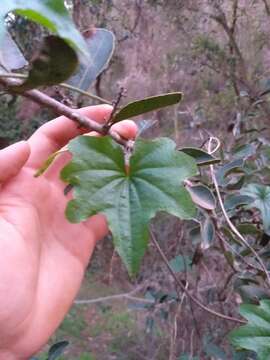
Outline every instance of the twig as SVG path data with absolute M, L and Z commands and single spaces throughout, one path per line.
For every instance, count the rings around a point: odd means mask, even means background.
M 270 7 L 267 2 L 267 0 L 263 0 L 264 6 L 265 4 L 265 9 L 268 16 L 270 16 Z
M 181 312 L 183 302 L 186 296 L 186 294 L 184 291 L 181 297 L 180 302 L 177 306 L 175 313 L 175 315 L 173 321 L 172 333 L 170 343 L 170 355 L 169 360 L 176 360 L 176 344 L 178 332 L 178 318 Z M 188 282 L 186 282 L 185 288 L 188 289 Z
M 61 83 L 57 85 L 57 86 L 68 89 L 72 91 L 74 91 L 80 94 L 88 97 L 94 100 L 96 100 L 102 103 L 106 103 L 107 104 L 112 105 L 112 102 L 93 94 L 86 91 L 82 90 L 77 87 L 65 83 Z M 4 73 L 0 73 L 0 77 L 3 78 L 26 79 L 27 77 L 27 75 L 18 73 L 10 73 L 6 72 Z
M 18 94 L 25 97 L 30 99 L 39 104 L 47 107 L 52 109 L 57 114 L 66 116 L 66 117 L 75 122 L 81 127 L 89 130 L 93 130 L 104 135 L 108 134 L 118 143 L 128 148 L 133 148 L 133 141 L 124 139 L 117 133 L 110 128 L 108 129 L 104 128 L 104 126 L 89 118 L 83 115 L 77 110 L 71 108 L 61 103 L 47 95 L 43 93 L 38 90 L 29 90 Z M 17 94 L 19 93 L 12 90 L 12 86 L 20 85 L 20 81 L 0 77 L 0 84 L 4 85 L 4 87 L 8 89 L 9 92 Z
M 74 304 L 79 305 L 90 304 L 94 304 L 96 303 L 109 301 L 121 299 L 125 298 L 126 299 L 131 301 L 135 301 L 142 302 L 148 304 L 153 304 L 156 302 L 153 300 L 132 296 L 136 293 L 141 290 L 141 287 L 139 287 L 127 293 L 124 293 L 113 295 L 86 300 L 76 300 L 75 299 Z
M 124 97 L 125 89 L 124 87 L 121 87 L 117 97 L 112 103 L 113 107 L 112 111 L 109 118 L 104 126 L 107 130 L 108 129 L 113 125 L 113 121 L 112 121 L 115 114 L 118 109 L 118 106 L 121 101 L 122 97 Z
M 258 261 L 261 266 L 261 270 L 265 273 L 268 283 L 269 287 L 270 285 L 270 276 L 266 268 L 264 263 L 256 251 L 246 240 L 231 221 L 228 215 L 224 206 L 219 187 L 216 177 L 213 165 L 210 165 L 210 171 L 212 179 L 214 185 L 218 200 L 220 206 L 224 217 L 227 223 L 232 231 L 239 239 L 252 253 Z M 208 152 L 209 154 L 213 154 L 217 149 L 220 142 L 217 138 L 211 137 L 210 137 L 208 145 Z M 213 142 L 215 142 L 216 146 L 214 150 L 210 150 Z
M 106 103 L 107 104 L 112 105 L 112 102 L 109 101 L 103 98 L 88 92 L 80 89 L 71 85 L 64 83 L 60 83 L 58 86 L 74 91 L 80 94 L 88 97 L 94 100 L 96 100 L 102 103 Z
M 232 252 L 243 261 L 246 265 L 254 270 L 258 271 L 262 271 L 262 269 L 248 262 L 245 257 L 241 255 L 238 251 L 234 249 L 230 243 L 226 240 L 225 239 L 220 232 L 221 231 L 217 231 L 217 235 L 221 242 L 222 242 L 227 245 Z
M 220 242 L 220 247 L 225 259 L 226 259 L 227 262 L 230 267 L 233 271 L 235 273 L 237 273 L 237 271 L 234 266 L 234 264 L 232 264 L 226 256 L 226 254 L 227 250 L 225 246 L 222 238 L 220 234 L 219 233 L 217 226 L 217 224 L 215 224 L 216 232 L 218 236 L 218 238 Z
M 172 276 L 175 282 L 183 292 L 185 292 L 188 297 L 202 309 L 210 314 L 215 316 L 226 320 L 235 322 L 237 323 L 246 324 L 246 321 L 232 317 L 222 314 L 211 309 L 206 306 L 202 303 L 194 296 L 190 293 L 190 292 L 179 279 L 178 279 L 170 265 L 166 256 L 163 252 L 158 243 L 152 230 L 153 229 L 150 229 L 151 239 L 159 254 L 167 268 L 169 272 Z

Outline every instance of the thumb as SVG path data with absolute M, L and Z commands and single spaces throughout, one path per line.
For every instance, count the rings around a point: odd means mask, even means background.
M 21 141 L 7 147 L 0 151 L 0 183 L 8 180 L 12 177 L 17 175 L 26 162 L 30 154 L 30 147 L 27 141 Z

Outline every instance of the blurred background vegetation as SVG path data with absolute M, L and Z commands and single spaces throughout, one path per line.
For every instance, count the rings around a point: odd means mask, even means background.
M 180 146 L 200 146 L 208 133 L 221 138 L 225 158 L 235 144 L 234 139 L 245 129 L 246 134 L 253 131 L 267 144 L 269 140 L 270 107 L 267 101 L 270 87 L 270 6 L 267 0 L 228 0 L 224 1 L 206 0 L 68 0 L 67 4 L 78 27 L 82 31 L 94 26 L 109 29 L 116 35 L 116 50 L 108 67 L 98 78 L 89 91 L 109 100 L 115 99 L 121 86 L 125 87 L 127 95 L 123 102 L 170 91 L 183 91 L 184 99 L 180 105 L 148 115 L 147 119 L 155 120 L 154 125 L 145 132 L 145 136 L 169 136 Z M 155 251 L 151 246 L 145 258 L 139 277 L 131 282 L 108 238 L 99 244 L 77 300 L 87 300 L 88 304 L 76 302 L 50 343 L 65 339 L 70 341 L 70 346 L 62 358 L 70 360 L 116 360 L 234 359 L 249 359 L 254 355 L 235 355 L 225 336 L 234 325 L 207 315 L 186 300 L 181 304 L 171 301 L 175 297 L 173 279 L 169 276 Z M 239 296 L 231 286 L 231 268 L 213 245 L 188 272 L 181 270 L 180 278 L 189 282 L 203 302 L 228 315 L 236 315 Z M 25 99 L 1 93 L 0 100 L 0 146 L 4 147 L 20 139 L 27 139 L 35 129 L 54 117 L 53 113 Z M 189 237 L 184 224 L 179 220 L 162 214 L 154 221 L 159 241 L 169 259 L 185 254 L 189 262 L 194 261 L 196 247 Z M 36 47 L 45 31 L 38 26 L 17 16 L 10 26 L 11 33 L 28 60 L 33 56 Z M 75 107 L 94 104 L 89 98 L 80 97 L 57 87 L 46 91 L 52 96 Z M 245 134 L 242 144 L 251 139 Z M 118 297 L 104 298 L 115 294 L 125 294 Z

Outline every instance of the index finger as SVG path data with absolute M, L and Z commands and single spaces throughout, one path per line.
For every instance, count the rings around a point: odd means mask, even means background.
M 50 121 L 42 126 L 32 135 L 28 141 L 31 149 L 31 153 L 26 165 L 32 167 L 36 168 L 42 165 L 49 155 L 60 149 L 73 138 L 86 132 L 89 131 L 78 126 L 78 124 L 64 116 L 59 117 Z M 90 106 L 77 110 L 82 114 L 99 123 L 104 123 L 108 118 L 112 110 L 112 106 L 104 104 L 103 105 Z

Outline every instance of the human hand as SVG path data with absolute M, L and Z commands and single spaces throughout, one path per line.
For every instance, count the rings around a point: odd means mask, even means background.
M 37 130 L 27 142 L 20 142 L 0 151 L 0 253 L 2 257 L 0 265 L 1 280 L 0 287 L 0 360 L 28 359 L 44 345 L 63 319 L 78 292 L 85 270 L 97 241 L 108 233 L 106 219 L 101 215 L 97 215 L 80 224 L 71 224 L 65 218 L 64 211 L 71 194 L 64 196 L 65 184 L 59 178 L 59 172 L 70 159 L 70 154 L 61 155 L 41 178 L 34 178 L 34 174 L 50 154 L 62 148 L 70 140 L 84 131 L 75 124 L 63 116 L 47 123 Z M 84 108 L 79 111 L 99 122 L 103 122 L 110 114 L 112 107 L 105 105 Z M 131 121 L 127 120 L 114 125 L 114 130 L 127 139 L 136 137 L 136 125 Z

